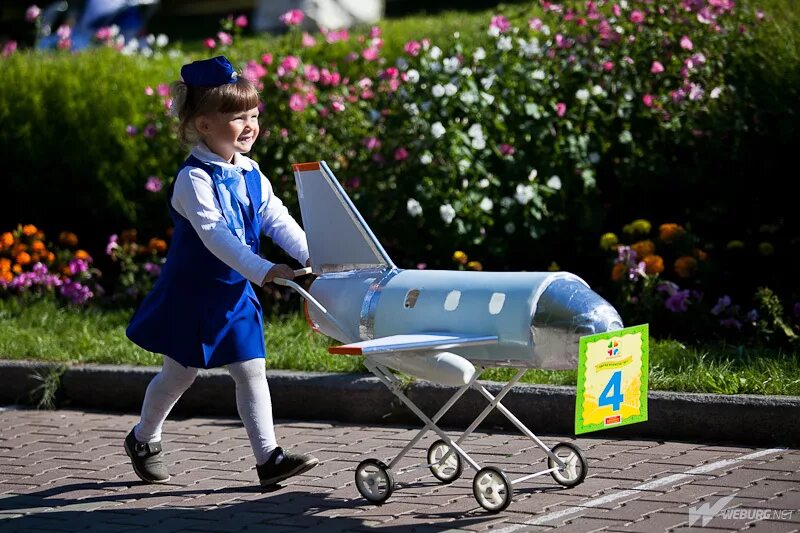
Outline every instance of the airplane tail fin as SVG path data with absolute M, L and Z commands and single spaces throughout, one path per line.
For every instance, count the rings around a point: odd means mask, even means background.
M 324 161 L 293 165 L 304 229 L 307 237 L 313 270 L 314 274 L 320 274 L 368 268 L 395 268 L 394 264 L 366 223 L 330 169 Z

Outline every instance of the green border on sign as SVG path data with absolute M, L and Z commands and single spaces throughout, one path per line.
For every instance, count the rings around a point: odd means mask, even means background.
M 580 338 L 575 415 L 575 435 L 579 434 L 618 427 L 640 422 L 648 421 L 648 413 L 647 395 L 648 389 L 649 351 L 649 324 L 643 324 L 613 331 L 586 336 Z M 588 343 L 636 333 L 642 333 L 642 360 L 640 396 L 641 410 L 640 414 L 623 419 L 620 423 L 609 426 L 602 424 L 593 424 L 585 426 L 582 423 L 582 413 L 585 389 L 586 353 Z

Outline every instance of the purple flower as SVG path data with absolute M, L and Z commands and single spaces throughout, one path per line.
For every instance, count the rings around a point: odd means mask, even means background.
M 150 192 L 158 192 L 162 189 L 163 185 L 161 181 L 158 177 L 154 176 L 150 176 L 147 180 L 145 185 L 145 189 Z
M 673 282 L 669 281 L 664 281 L 659 284 L 656 288 L 657 292 L 666 292 L 670 296 L 674 295 L 679 290 L 679 286 Z
M 712 308 L 711 313 L 716 316 L 721 314 L 725 310 L 730 307 L 731 303 L 731 298 L 727 295 L 723 295 L 718 301 L 714 307 Z
M 665 301 L 665 307 L 669 310 L 676 313 L 679 312 L 684 312 L 688 310 L 690 291 L 688 290 L 678 290 Z
M 749 322 L 753 324 L 757 322 L 759 318 L 759 315 L 757 310 L 755 309 L 751 309 L 747 314 L 746 316 L 748 321 Z
M 107 255 L 112 255 L 113 251 L 120 247 L 117 243 L 118 239 L 118 234 L 112 234 L 109 239 L 108 243 L 105 250 Z
M 74 258 L 69 262 L 68 267 L 71 275 L 76 275 L 74 274 L 82 273 L 88 270 L 88 263 L 81 259 L 76 259 Z
M 83 304 L 93 297 L 94 295 L 88 287 L 77 282 L 70 281 L 60 287 L 60 291 L 61 295 L 69 299 L 74 304 Z
M 629 270 L 628 276 L 631 281 L 635 281 L 641 277 L 646 277 L 646 270 L 645 272 L 646 264 L 643 262 L 639 262 L 634 266 L 632 266 Z
M 733 317 L 730 317 L 720 320 L 720 324 L 724 327 L 731 328 L 735 328 L 740 330 L 742 325 L 740 321 Z
M 143 265 L 143 269 L 153 277 L 158 277 L 161 272 L 161 266 L 157 264 L 151 262 L 147 262 Z
M 145 138 L 151 138 L 155 136 L 157 132 L 157 130 L 154 124 L 150 123 L 143 129 L 143 134 Z
M 133 125 L 130 124 L 126 126 L 126 132 L 128 136 L 133 136 L 137 134 L 138 129 Z

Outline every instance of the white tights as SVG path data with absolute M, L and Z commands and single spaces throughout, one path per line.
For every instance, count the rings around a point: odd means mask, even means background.
M 276 441 L 273 423 L 271 399 L 266 377 L 264 361 L 260 358 L 225 365 L 235 383 L 237 408 L 249 438 L 258 465 L 265 463 L 276 447 Z M 160 442 L 163 423 L 177 401 L 193 382 L 199 369 L 184 366 L 169 357 L 165 356 L 161 372 L 153 378 L 147 388 L 142 408 L 141 419 L 135 428 L 136 439 L 141 442 Z

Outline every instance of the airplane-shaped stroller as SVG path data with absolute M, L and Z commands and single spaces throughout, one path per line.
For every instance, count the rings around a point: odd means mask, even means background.
M 510 504 L 516 484 L 547 474 L 564 487 L 579 485 L 587 474 L 587 460 L 579 447 L 566 441 L 549 448 L 500 402 L 530 368 L 563 369 L 576 368 L 579 337 L 623 328 L 618 312 L 574 274 L 546 272 L 505 273 L 413 270 L 400 270 L 392 262 L 324 161 L 294 165 L 299 201 L 313 266 L 296 274 L 314 273 L 318 276 L 307 291 L 293 281 L 282 279 L 275 282 L 293 289 L 305 299 L 306 316 L 312 328 L 343 343 L 328 350 L 333 354 L 364 356 L 364 365 L 425 424 L 423 428 L 388 464 L 370 457 L 356 467 L 355 484 L 361 495 L 372 503 L 384 503 L 393 492 L 399 462 L 431 430 L 440 437 L 428 449 L 425 463 L 401 469 L 427 468 L 442 483 L 450 483 L 462 476 L 465 464 L 476 471 L 471 488 L 479 505 L 491 513 L 502 511 Z M 500 468 L 478 464 L 463 448 L 464 441 L 495 408 L 546 453 L 546 468 L 512 479 Z M 391 370 L 459 388 L 437 413 L 430 418 L 406 396 L 400 380 Z M 469 388 L 477 390 L 489 403 L 459 437 L 453 439 L 436 424 Z M 485 367 L 517 367 L 516 375 L 494 396 L 477 380 Z

